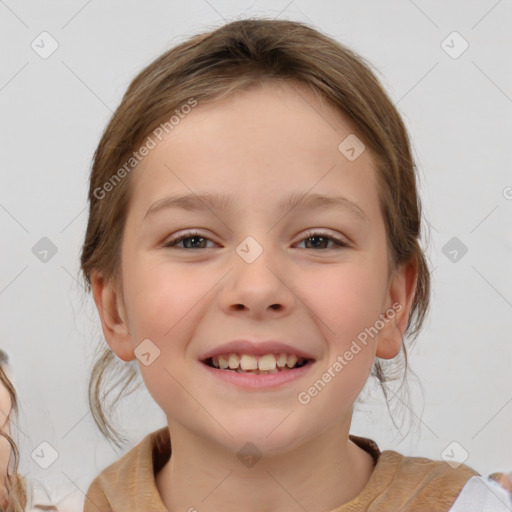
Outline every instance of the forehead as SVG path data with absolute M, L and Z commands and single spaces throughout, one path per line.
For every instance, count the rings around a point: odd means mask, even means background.
M 355 135 L 349 121 L 305 84 L 271 81 L 235 93 L 221 100 L 201 102 L 179 120 L 170 132 L 162 137 L 134 171 L 132 205 L 139 215 L 144 215 L 150 205 L 167 194 L 179 192 L 185 194 L 209 192 L 239 197 L 241 202 L 251 199 L 254 205 L 280 201 L 284 195 L 312 192 L 321 193 L 337 191 L 351 197 L 371 216 L 377 201 L 374 161 L 368 147 L 354 160 L 350 160 L 339 148 L 346 149 L 346 141 L 353 142 Z

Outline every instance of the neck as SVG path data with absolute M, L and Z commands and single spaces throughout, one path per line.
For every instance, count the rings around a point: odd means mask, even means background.
M 172 456 L 156 476 L 156 484 L 162 500 L 169 512 L 184 511 L 216 512 L 220 510 L 231 512 L 242 510 L 246 512 L 270 512 L 284 510 L 291 512 L 326 512 L 337 508 L 355 498 L 365 486 L 373 472 L 374 462 L 371 456 L 348 439 L 348 425 L 335 424 L 319 436 L 303 443 L 288 452 L 273 456 L 263 455 L 257 460 L 242 464 L 236 454 L 202 437 L 198 437 L 174 423 L 170 429 L 172 448 Z

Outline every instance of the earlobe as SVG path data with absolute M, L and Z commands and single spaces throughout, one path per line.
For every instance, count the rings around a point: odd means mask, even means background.
M 103 333 L 108 344 L 114 353 L 121 359 L 125 361 L 129 361 L 135 358 L 134 351 L 126 318 L 127 318 L 121 296 L 110 281 L 105 280 L 99 272 L 93 271 L 91 274 L 91 283 L 94 300 L 100 317 Z
M 415 294 L 418 276 L 418 270 L 415 260 L 400 266 L 396 273 L 391 276 L 388 293 L 387 302 L 387 307 L 383 313 L 388 319 L 380 333 L 376 352 L 376 356 L 383 359 L 391 359 L 397 356 L 400 351 L 409 317 L 413 299 Z

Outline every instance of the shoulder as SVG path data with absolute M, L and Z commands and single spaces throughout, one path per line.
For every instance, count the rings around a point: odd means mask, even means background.
M 105 475 L 110 467 L 102 471 L 91 483 L 86 491 L 84 503 L 84 512 L 91 512 L 95 511 L 104 512 L 110 512 L 111 508 L 109 501 L 105 493 L 105 484 L 104 480 L 108 480 Z
M 415 456 L 406 456 L 392 450 L 385 450 L 381 455 L 394 463 L 396 470 L 400 473 L 406 473 L 411 480 L 426 483 L 435 481 L 437 483 L 451 483 L 455 484 L 463 482 L 464 483 L 473 476 L 480 475 L 470 467 L 464 464 L 450 464 L 443 460 L 439 460 Z
M 423 457 L 415 457 L 405 456 L 393 450 L 387 450 L 381 453 L 375 470 L 379 469 L 381 484 L 381 493 L 379 504 L 382 503 L 382 510 L 391 510 L 396 509 L 413 512 L 435 510 L 440 512 L 449 510 L 470 478 L 479 474 L 468 466 L 463 464 L 453 467 L 443 460 L 435 460 Z
M 142 489 L 145 485 L 153 491 L 154 485 L 154 473 L 155 451 L 168 431 L 167 426 L 145 436 L 142 441 L 126 453 L 122 457 L 105 468 L 95 477 L 89 486 L 85 497 L 84 512 L 109 512 L 113 510 L 134 510 L 134 502 L 140 497 L 136 495 L 136 489 Z
M 120 458 L 106 467 L 94 478 L 89 486 L 85 497 L 84 512 L 110 512 L 114 508 L 116 500 L 121 500 L 124 493 L 124 488 L 134 481 L 139 464 L 144 461 L 142 455 L 148 451 L 143 449 L 148 437 L 145 437 L 141 442 L 131 449 Z

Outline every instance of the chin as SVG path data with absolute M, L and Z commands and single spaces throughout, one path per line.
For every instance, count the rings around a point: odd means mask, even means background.
M 286 425 L 287 419 L 282 423 L 283 417 L 273 418 L 273 421 L 268 421 L 262 422 L 255 419 L 246 423 L 237 424 L 236 427 L 231 424 L 229 431 L 232 437 L 225 437 L 223 444 L 228 444 L 231 451 L 238 453 L 245 446 L 247 450 L 253 449 L 259 453 L 266 456 L 275 456 L 287 453 L 299 445 L 304 435 L 299 432 L 290 425 Z

